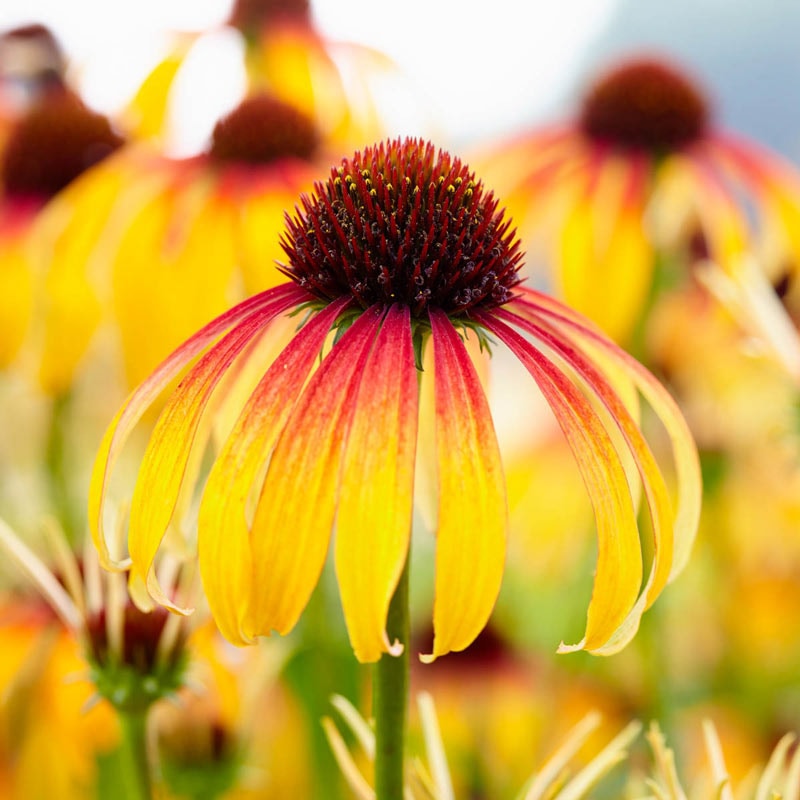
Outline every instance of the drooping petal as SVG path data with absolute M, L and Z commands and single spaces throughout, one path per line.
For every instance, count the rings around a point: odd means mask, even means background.
M 777 237 L 779 241 L 771 243 L 785 250 L 784 257 L 795 262 L 800 258 L 800 175 L 795 165 L 753 143 L 730 134 L 718 132 L 712 140 L 704 142 L 702 151 L 716 166 L 746 186 L 748 191 L 758 200 L 756 208 L 761 218 L 762 228 L 768 236 Z
M 652 567 L 647 581 L 636 603 L 618 629 L 605 644 L 592 651 L 599 654 L 610 654 L 622 648 L 636 632 L 641 615 L 652 603 L 666 584 L 682 570 L 689 556 L 697 528 L 702 490 L 697 452 L 687 425 L 677 406 L 667 392 L 644 367 L 585 322 L 581 322 L 569 309 L 560 310 L 557 302 L 529 290 L 513 307 L 514 311 L 520 309 L 529 319 L 522 327 L 544 340 L 572 366 L 608 409 L 610 418 L 622 433 L 642 477 L 653 527 L 654 547 Z M 666 487 L 659 468 L 632 419 L 628 417 L 621 402 L 608 387 L 605 376 L 619 370 L 628 375 L 664 426 L 671 441 L 677 486 L 677 501 L 674 507 L 666 493 Z M 537 321 L 545 326 L 554 323 L 548 335 Z
M 602 371 L 604 362 L 609 361 L 626 371 L 634 382 L 663 426 L 670 439 L 676 479 L 675 524 L 674 552 L 671 573 L 671 579 L 681 572 L 688 560 L 697 530 L 700 513 L 702 486 L 697 449 L 687 424 L 677 404 L 666 390 L 650 372 L 634 358 L 589 326 L 584 324 L 571 312 L 559 313 L 557 302 L 549 298 L 541 310 L 571 331 Z
M 498 446 L 487 401 L 475 369 L 457 332 L 444 312 L 430 311 L 435 365 L 436 437 L 439 495 L 434 614 L 434 640 L 432 653 L 421 657 L 426 663 L 451 651 L 463 650 L 475 639 L 487 622 L 499 592 L 505 561 L 507 524 L 506 492 Z
M 597 523 L 598 547 L 597 566 L 593 592 L 588 611 L 585 638 L 575 647 L 593 651 L 602 646 L 617 630 L 636 603 L 642 581 L 642 562 L 635 510 L 623 464 L 611 438 L 597 413 L 582 393 L 562 371 L 527 340 L 499 319 L 499 312 L 480 316 L 482 324 L 508 346 L 534 378 L 552 409 L 576 459 L 593 506 Z
M 45 257 L 46 273 L 43 288 L 43 327 L 40 381 L 44 390 L 55 395 L 64 392 L 71 384 L 76 370 L 103 316 L 103 306 L 99 293 L 97 275 L 104 273 L 113 252 L 116 222 L 125 209 L 125 182 L 131 180 L 131 170 L 120 157 L 111 157 L 82 174 L 47 204 L 35 222 L 32 237 Z
M 497 312 L 502 318 L 518 324 L 545 344 L 565 360 L 582 380 L 588 391 L 592 392 L 608 413 L 609 420 L 604 423 L 607 429 L 616 425 L 624 440 L 623 446 L 632 455 L 642 481 L 653 531 L 653 559 L 652 568 L 643 594 L 643 604 L 634 604 L 635 632 L 641 612 L 650 606 L 663 589 L 669 579 L 673 561 L 673 537 L 674 517 L 670 498 L 663 478 L 656 461 L 636 423 L 629 413 L 625 404 L 615 391 L 607 379 L 581 351 L 557 332 L 529 320 L 514 320 L 513 315 L 501 310 Z M 603 358 L 600 363 L 607 363 L 607 359 Z M 621 457 L 626 455 L 616 450 Z
M 161 604 L 171 608 L 171 602 L 163 593 L 152 568 L 155 556 L 174 514 L 205 409 L 214 391 L 236 359 L 275 316 L 273 309 L 255 309 L 243 319 L 206 353 L 182 380 L 170 397 L 156 424 L 143 457 L 131 505 L 128 539 L 131 564 L 129 589 L 135 602 L 146 610 L 151 604 L 148 595 Z
M 751 246 L 751 236 L 748 230 L 749 223 L 746 212 L 739 207 L 736 196 L 721 176 L 719 171 L 701 151 L 697 150 L 692 156 L 681 159 L 684 168 L 688 174 L 688 182 L 691 192 L 690 206 L 697 215 L 701 232 L 710 257 L 730 274 L 735 273 L 742 256 Z
M 569 304 L 595 321 L 615 340 L 623 341 L 629 337 L 646 301 L 652 278 L 653 262 L 652 249 L 646 238 L 642 223 L 648 175 L 645 159 L 622 159 L 609 156 L 598 158 L 595 168 L 589 171 L 563 223 L 560 242 L 560 281 L 564 298 Z
M 305 324 L 268 369 L 246 402 L 210 473 L 200 505 L 198 523 L 198 555 L 203 584 L 212 614 L 223 635 L 234 644 L 247 644 L 251 639 L 245 632 L 251 592 L 252 556 L 246 514 L 254 483 L 263 472 L 278 438 L 320 351 L 333 322 L 347 304 L 346 300 L 331 304 Z
M 393 647 L 386 634 L 386 621 L 389 605 L 407 556 L 412 518 L 417 425 L 418 391 L 409 310 L 406 306 L 392 306 L 388 312 L 366 364 L 364 377 L 355 400 L 355 408 L 343 459 L 335 544 L 336 569 L 345 619 L 354 651 L 360 662 L 375 662 L 385 651 L 397 656 L 403 647 Z
M 253 560 L 252 630 L 247 635 L 269 634 L 273 629 L 284 635 L 294 626 L 319 578 L 325 559 L 335 514 L 342 452 L 353 410 L 355 397 L 368 355 L 381 324 L 384 311 L 375 306 L 361 314 L 322 362 L 295 406 L 275 447 L 256 510 L 251 532 Z
M 275 315 L 309 300 L 310 296 L 294 285 L 287 284 L 248 299 L 209 323 L 180 346 L 158 366 L 149 378 L 132 392 L 108 427 L 100 444 L 92 472 L 89 494 L 89 522 L 91 534 L 105 569 L 126 569 L 130 563 L 128 559 L 120 560 L 111 556 L 104 529 L 103 511 L 106 491 L 113 467 L 124 443 L 145 411 L 172 380 L 213 341 L 256 309 L 270 309 Z

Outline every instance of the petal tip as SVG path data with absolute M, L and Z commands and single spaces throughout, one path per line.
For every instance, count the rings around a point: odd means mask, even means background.
M 399 639 L 395 639 L 393 643 L 389 644 L 388 639 L 389 638 L 385 638 L 385 652 L 394 657 L 398 657 L 402 655 L 405 649 L 404 645 Z
M 586 640 L 585 638 L 576 644 L 572 645 L 567 645 L 562 641 L 557 649 L 557 654 L 565 654 L 582 651 L 585 647 Z
M 429 654 L 419 654 L 419 659 L 421 663 L 426 664 L 430 664 L 434 662 L 439 656 L 435 653 Z

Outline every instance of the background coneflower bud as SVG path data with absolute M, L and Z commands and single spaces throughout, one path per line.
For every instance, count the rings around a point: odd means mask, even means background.
M 103 607 L 86 619 L 87 656 L 91 663 L 93 680 L 100 695 L 106 697 L 115 707 L 129 710 L 144 709 L 157 699 L 172 694 L 182 685 L 186 663 L 184 632 L 179 632 L 169 648 L 164 646 L 164 634 L 170 615 L 164 608 L 157 608 L 149 613 L 143 612 L 127 600 L 124 606 L 116 611 Z M 114 620 L 114 615 L 122 618 Z
M 210 704 L 201 696 L 184 696 L 179 704 L 162 704 L 155 719 L 160 769 L 165 783 L 176 797 L 221 797 L 234 786 L 241 766 L 241 756 L 239 743 L 234 733 Z

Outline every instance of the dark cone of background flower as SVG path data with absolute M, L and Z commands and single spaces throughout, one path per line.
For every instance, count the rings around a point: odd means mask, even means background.
M 228 22 L 232 26 L 244 33 L 255 31 L 274 20 L 285 19 L 300 21 L 308 21 L 310 14 L 310 5 L 309 0 L 237 0 Z
M 288 220 L 282 245 L 289 259 L 283 272 L 325 302 L 349 294 L 362 306 L 407 304 L 415 317 L 426 317 L 428 307 L 435 307 L 455 316 L 469 316 L 470 310 L 501 305 L 511 300 L 521 264 L 519 241 L 495 199 L 461 161 L 421 140 L 409 139 L 382 143 L 341 162 L 325 183 L 316 183 L 314 195 L 304 197 L 295 217 Z
M 684 75 L 669 65 L 650 59 L 635 59 L 616 67 L 600 78 L 588 92 L 583 103 L 580 119 L 581 128 L 591 138 L 626 147 L 636 147 L 654 151 L 677 149 L 702 136 L 708 123 L 708 109 L 706 101 L 698 88 Z
M 124 141 L 113 129 L 107 118 L 88 109 L 78 98 L 67 92 L 48 95 L 46 100 L 34 106 L 13 128 L 4 150 L 0 177 L 5 194 L 14 196 L 52 197 L 85 171 L 102 160 L 122 145 Z
M 214 129 L 209 153 L 211 157 L 219 161 L 255 164 L 265 164 L 284 158 L 312 159 L 318 145 L 318 136 L 312 120 L 299 110 L 267 94 L 257 94 L 246 99 L 235 109 L 217 123 Z

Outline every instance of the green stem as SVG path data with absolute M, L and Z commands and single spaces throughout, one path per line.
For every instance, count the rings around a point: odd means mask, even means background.
M 127 711 L 118 710 L 121 731 L 120 760 L 122 768 L 121 772 L 124 800 L 152 800 L 152 794 L 150 768 L 150 761 L 147 751 L 147 710 Z
M 409 565 L 407 561 L 390 605 L 387 621 L 387 631 L 390 641 L 398 640 L 404 644 L 403 654 L 395 658 L 385 653 L 375 666 L 373 690 L 373 708 L 376 736 L 375 773 L 376 800 L 403 800 L 404 788 L 404 749 L 409 689 Z
M 51 500 L 54 512 L 69 540 L 74 541 L 77 528 L 75 511 L 70 489 L 69 468 L 66 454 L 68 448 L 66 438 L 71 395 L 67 392 L 53 398 L 49 431 L 46 446 L 46 455 L 45 460 Z

